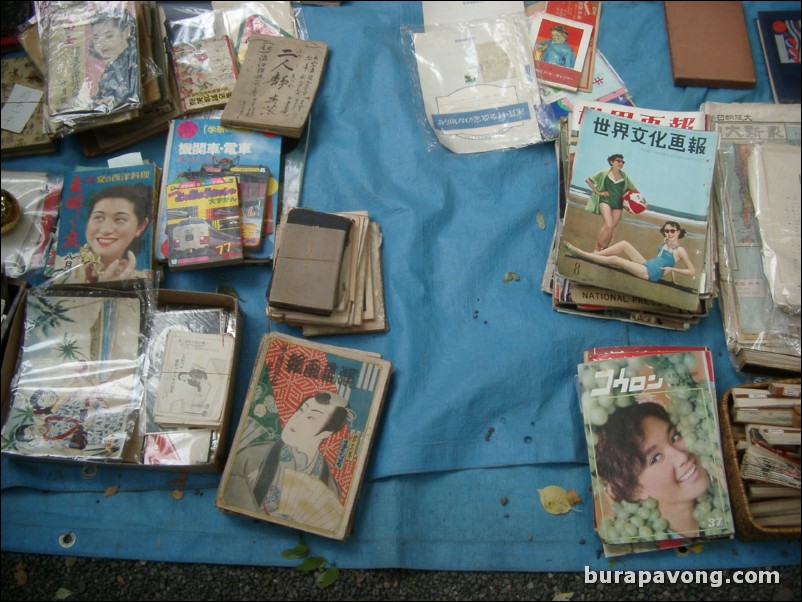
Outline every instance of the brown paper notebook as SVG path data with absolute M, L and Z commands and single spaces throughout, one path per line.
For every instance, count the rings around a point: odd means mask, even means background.
M 276 251 L 272 279 L 269 289 L 268 300 L 270 305 L 278 308 L 298 310 L 321 315 L 330 315 L 337 303 L 339 276 L 345 246 L 352 223 L 350 219 L 336 215 L 304 209 L 293 209 L 288 214 L 286 221 L 281 227 L 281 241 Z
M 710 1 L 689 2 L 679 1 L 665 1 L 664 6 L 674 84 L 680 86 L 697 86 L 717 88 L 753 88 L 756 82 L 755 71 L 741 2 L 731 1 L 714 2 Z

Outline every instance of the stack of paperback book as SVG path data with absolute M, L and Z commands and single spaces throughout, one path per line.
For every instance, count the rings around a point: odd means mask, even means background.
M 164 173 L 157 227 L 156 261 L 167 262 L 172 269 L 204 268 L 233 263 L 263 263 L 272 260 L 274 248 L 274 229 L 277 213 L 282 141 L 280 136 L 222 126 L 220 119 L 221 111 L 211 111 L 171 121 L 165 152 Z
M 580 102 L 561 124 L 561 135 L 557 145 L 560 186 L 560 207 L 551 251 L 541 288 L 552 296 L 554 310 L 610 319 L 616 319 L 680 330 L 687 329 L 707 314 L 714 291 L 712 269 L 713 222 L 708 218 L 717 135 L 703 130 L 702 113 L 670 113 L 598 102 Z
M 278 232 L 278 242 L 271 281 L 268 288 L 266 313 L 269 319 L 302 327 L 305 336 L 354 333 L 382 332 L 387 330 L 380 249 L 381 245 L 381 232 L 377 223 L 371 222 L 367 211 L 328 213 L 302 208 L 294 208 L 286 212 Z
M 722 454 L 711 355 L 707 348 L 645 347 L 592 348 L 585 353 L 585 362 L 578 366 L 577 388 L 584 420 L 594 502 L 595 528 L 601 539 L 606 557 L 682 546 L 713 539 L 734 537 L 734 525 Z
M 736 387 L 730 390 L 733 434 L 740 459 L 740 474 L 745 483 L 749 512 L 755 523 L 762 527 L 800 527 L 800 487 L 802 480 L 800 469 L 800 446 L 802 442 L 800 431 L 800 384 L 778 383 L 769 383 L 768 388 Z

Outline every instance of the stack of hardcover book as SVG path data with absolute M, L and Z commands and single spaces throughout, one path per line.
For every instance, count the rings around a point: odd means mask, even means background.
M 669 113 L 599 102 L 580 102 L 561 124 L 561 135 L 557 144 L 560 185 L 560 200 L 551 253 L 543 276 L 542 290 L 552 296 L 554 310 L 681 330 L 687 329 L 707 314 L 714 292 L 712 268 L 713 222 L 708 218 L 717 136 L 703 130 L 704 122 L 700 112 Z
M 266 313 L 269 319 L 302 327 L 305 336 L 336 334 L 382 332 L 387 330 L 380 249 L 381 245 L 381 233 L 377 223 L 371 222 L 367 211 L 328 213 L 294 207 L 284 214 L 278 233 L 278 242 L 271 281 L 268 288 Z
M 734 526 L 722 454 L 711 354 L 705 347 L 633 347 L 593 348 L 585 353 L 585 362 L 578 366 L 577 388 L 584 420 L 594 502 L 595 529 L 602 540 L 605 556 L 613 556 L 689 545 L 709 540 L 734 537 Z

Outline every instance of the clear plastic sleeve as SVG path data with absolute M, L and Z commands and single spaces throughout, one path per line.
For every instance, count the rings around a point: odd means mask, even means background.
M 47 75 L 45 105 L 47 116 L 61 135 L 132 118 L 142 105 L 142 80 L 141 73 L 138 11 L 136 3 L 129 0 L 107 2 L 40 2 L 36 4 L 40 38 Z
M 542 102 L 540 88 L 535 72 L 525 17 L 521 16 L 428 26 L 424 32 L 418 27 L 402 27 L 402 44 L 407 61 L 419 122 L 426 133 L 427 145 L 430 150 L 439 143 L 455 153 L 471 153 L 516 148 L 546 141 L 539 123 L 548 124 L 554 120 L 550 106 Z
M 19 220 L 16 226 L 2 236 L 3 271 L 7 276 L 18 277 L 32 269 L 44 267 L 54 234 L 64 177 L 58 174 L 50 174 L 43 172 L 8 171 L 2 171 L 2 188 L 12 194 L 17 200 L 20 212 Z
M 142 404 L 143 388 L 142 380 L 145 344 L 144 329 L 151 302 L 147 292 L 113 292 L 96 289 L 59 289 L 36 287 L 28 291 L 25 307 L 25 332 L 10 392 L 11 408 L 2 432 L 5 454 L 86 461 L 133 461 L 141 455 L 133 441 Z

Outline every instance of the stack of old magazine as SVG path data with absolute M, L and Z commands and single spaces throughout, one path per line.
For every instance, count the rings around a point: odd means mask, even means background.
M 786 105 L 763 103 L 708 103 L 702 106 L 708 129 L 718 132 L 720 139 L 715 177 L 715 218 L 720 235 L 718 239 L 718 272 L 721 308 L 728 348 L 736 366 L 742 369 L 775 370 L 799 373 L 802 364 L 800 350 L 800 126 L 802 122 L 800 104 Z
M 684 331 L 707 314 L 714 291 L 713 264 L 714 221 L 708 219 L 717 140 L 717 133 L 704 131 L 704 119 L 700 112 L 666 112 L 599 102 L 579 102 L 568 118 L 563 120 L 557 145 L 560 186 L 559 212 L 551 251 L 543 277 L 542 290 L 552 296 L 555 311 L 626 321 Z M 610 210 L 605 183 L 617 178 L 624 208 Z M 605 233 L 607 214 L 621 219 Z M 620 177 L 611 175 L 614 159 L 619 159 Z
M 266 313 L 269 319 L 302 327 L 304 336 L 355 333 L 383 332 L 388 328 L 385 311 L 381 257 L 381 230 L 376 222 L 371 221 L 367 211 L 328 213 L 305 208 L 292 208 L 285 213 L 278 230 L 272 277 L 268 288 Z
M 585 352 L 584 362 L 578 366 L 577 387 L 585 428 L 594 503 L 594 524 L 607 557 L 677 547 L 714 539 L 734 537 L 734 525 L 722 453 L 711 354 L 706 347 L 643 347 L 592 348 Z

